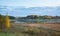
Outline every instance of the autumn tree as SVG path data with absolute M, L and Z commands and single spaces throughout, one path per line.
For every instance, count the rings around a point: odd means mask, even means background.
M 6 15 L 5 18 L 5 27 L 8 28 L 10 27 L 10 21 L 8 15 Z

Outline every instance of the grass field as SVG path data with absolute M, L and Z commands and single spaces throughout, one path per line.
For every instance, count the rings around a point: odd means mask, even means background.
M 37 23 L 31 24 L 32 23 L 28 24 L 17 24 L 15 23 L 10 25 L 12 26 L 8 29 L 1 32 L 0 31 L 0 36 L 60 36 L 60 28 L 59 30 L 60 26 L 59 24 L 35 24 Z M 52 25 L 52 26 L 51 27 L 51 25 Z

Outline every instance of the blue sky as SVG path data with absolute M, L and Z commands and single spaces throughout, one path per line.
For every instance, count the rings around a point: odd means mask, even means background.
M 22 6 L 31 7 L 34 6 L 32 7 L 36 6 L 40 6 L 38 7 L 43 6 L 60 6 L 60 0 L 0 0 L 0 5 L 4 5 L 11 6 Z
M 60 0 L 0 0 L 0 6 L 10 6 L 17 7 L 15 6 L 19 7 L 17 6 L 24 7 L 54 7 L 59 6 L 60 8 Z M 60 11 L 57 10 L 60 10 L 60 9 L 56 10 L 56 12 L 49 12 L 51 11 L 44 13 L 46 12 L 37 12 L 37 11 L 34 13 L 34 10 L 32 13 L 31 10 L 28 12 L 24 12 L 24 10 L 19 11 L 15 10 L 18 12 L 10 12 L 13 11 L 13 8 L 9 8 L 11 7 L 7 8 L 9 9 L 9 15 L 18 16 L 23 16 L 33 14 L 38 14 L 39 15 L 40 14 L 47 15 L 45 14 L 54 15 L 59 15 Z M 7 12 L 0 12 L 0 13 L 5 14 Z M 28 11 L 27 9 L 26 11 Z M 58 11 L 58 12 L 57 13 L 57 11 Z M 27 13 L 27 14 L 26 15 L 26 13 Z M 53 13 L 54 14 L 52 14 L 52 13 Z

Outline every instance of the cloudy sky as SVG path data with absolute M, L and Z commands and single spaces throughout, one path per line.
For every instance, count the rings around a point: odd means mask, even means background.
M 60 0 L 0 0 L 0 5 L 4 5 L 11 6 L 24 6 L 29 7 L 33 6 L 33 7 L 37 6 L 41 7 L 39 6 L 60 6 Z
M 9 12 L 9 15 L 19 16 L 20 14 L 21 16 L 27 15 L 31 13 L 31 14 L 45 14 L 45 15 L 48 14 L 48 15 L 59 15 L 60 12 L 59 10 L 60 10 L 60 8 L 59 7 L 60 7 L 60 0 L 0 0 L 0 6 L 22 6 L 22 7 L 56 7 L 56 6 L 59 6 L 58 8 L 58 10 L 53 9 L 53 10 L 50 9 L 50 10 L 48 10 L 48 12 L 46 12 L 46 10 L 45 11 L 41 10 L 41 12 L 39 11 L 39 9 L 36 12 L 34 10 L 31 10 L 28 12 L 28 10 L 24 9 L 23 10 L 19 10 L 20 9 L 16 10 L 16 12 Z M 3 12 L 3 10 L 1 11 L 1 9 L 0 10 L 1 12 L 0 13 L 3 13 L 4 14 L 5 12 Z M 11 9 L 10 7 L 8 9 L 13 10 L 13 9 Z M 25 12 L 25 11 L 27 11 Z M 31 12 L 31 11 L 33 11 Z M 50 12 L 50 11 L 52 11 Z M 26 14 L 26 13 L 28 13 Z M 19 7 L 18 8 L 19 8 Z M 24 11 L 25 10 L 25 11 Z M 39 12 L 38 11 L 39 11 Z M 53 11 L 54 11 L 54 12 Z M 56 11 L 56 12 L 55 11 Z M 58 12 L 57 12 L 58 11 Z M 35 13 L 34 13 L 35 12 Z M 45 12 L 46 12 L 46 13 Z M 55 12 L 55 13 L 54 12 Z M 16 13 L 16 14 L 15 13 Z

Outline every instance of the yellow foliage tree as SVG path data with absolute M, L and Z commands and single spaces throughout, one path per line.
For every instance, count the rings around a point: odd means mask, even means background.
M 5 27 L 8 28 L 10 27 L 10 21 L 8 15 L 6 15 L 5 18 Z

